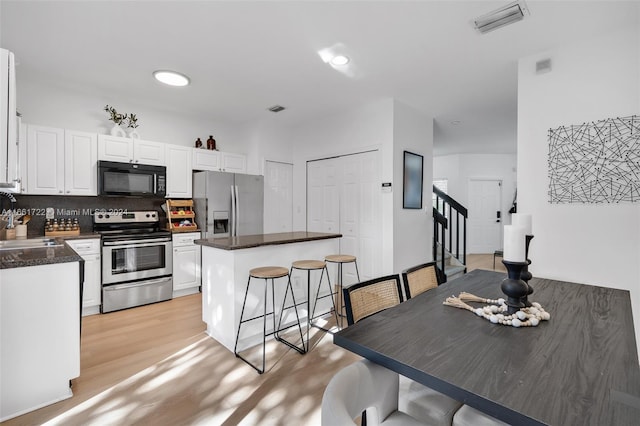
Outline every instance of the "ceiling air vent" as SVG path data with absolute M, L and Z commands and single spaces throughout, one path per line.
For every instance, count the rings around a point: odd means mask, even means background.
M 523 0 L 519 0 L 508 4 L 503 7 L 481 16 L 473 20 L 474 26 L 479 33 L 484 34 L 512 23 L 522 20 L 524 16 L 529 14 L 527 7 Z
M 275 113 L 285 110 L 286 109 L 282 106 L 278 105 L 271 106 L 268 110 Z

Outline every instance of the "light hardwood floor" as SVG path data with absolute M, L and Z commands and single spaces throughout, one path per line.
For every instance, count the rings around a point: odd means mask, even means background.
M 2 423 L 8 425 L 131 425 L 135 424 L 172 425 L 320 425 L 320 403 L 326 385 L 336 371 L 360 358 L 332 344 L 332 335 L 312 328 L 312 350 L 304 356 L 280 343 L 270 342 L 267 349 L 267 370 L 262 376 L 238 359 L 232 353 L 205 334 L 205 325 L 201 320 L 201 294 L 196 294 L 161 303 L 107 314 L 84 317 L 82 323 L 81 360 L 81 376 L 73 381 L 73 397 Z M 492 269 L 493 255 L 468 255 L 468 269 Z M 500 260 L 496 259 L 496 270 L 505 270 Z M 46 363 L 46 354 L 41 355 Z

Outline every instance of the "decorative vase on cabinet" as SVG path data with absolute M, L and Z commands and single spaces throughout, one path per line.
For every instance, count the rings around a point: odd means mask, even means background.
M 140 139 L 140 137 L 136 129 L 131 129 L 128 136 L 132 139 Z
M 114 124 L 114 126 L 112 127 L 110 132 L 111 136 L 124 137 L 126 137 L 126 133 L 118 124 Z

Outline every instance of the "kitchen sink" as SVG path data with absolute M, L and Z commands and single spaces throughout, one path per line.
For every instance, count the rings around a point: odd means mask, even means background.
M 53 238 L 34 238 L 36 239 L 12 240 L 4 240 L 0 241 L 0 250 L 23 249 L 35 248 L 48 247 L 55 247 L 63 245 L 63 243 L 57 241 Z

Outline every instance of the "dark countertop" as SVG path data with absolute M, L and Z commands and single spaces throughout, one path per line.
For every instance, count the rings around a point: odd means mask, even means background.
M 0 250 L 0 269 L 4 269 L 43 265 L 48 264 L 75 262 L 83 260 L 75 251 L 62 241 L 61 245 L 50 247 L 26 248 L 19 248 L 8 250 Z M 84 237 L 88 239 L 93 237 Z
M 230 250 L 243 249 L 262 246 L 294 243 L 327 239 L 338 238 L 342 237 L 342 234 L 298 231 L 299 232 L 293 232 L 251 235 L 235 237 L 217 238 L 212 238 L 195 240 L 195 244 L 212 247 L 225 250 Z

